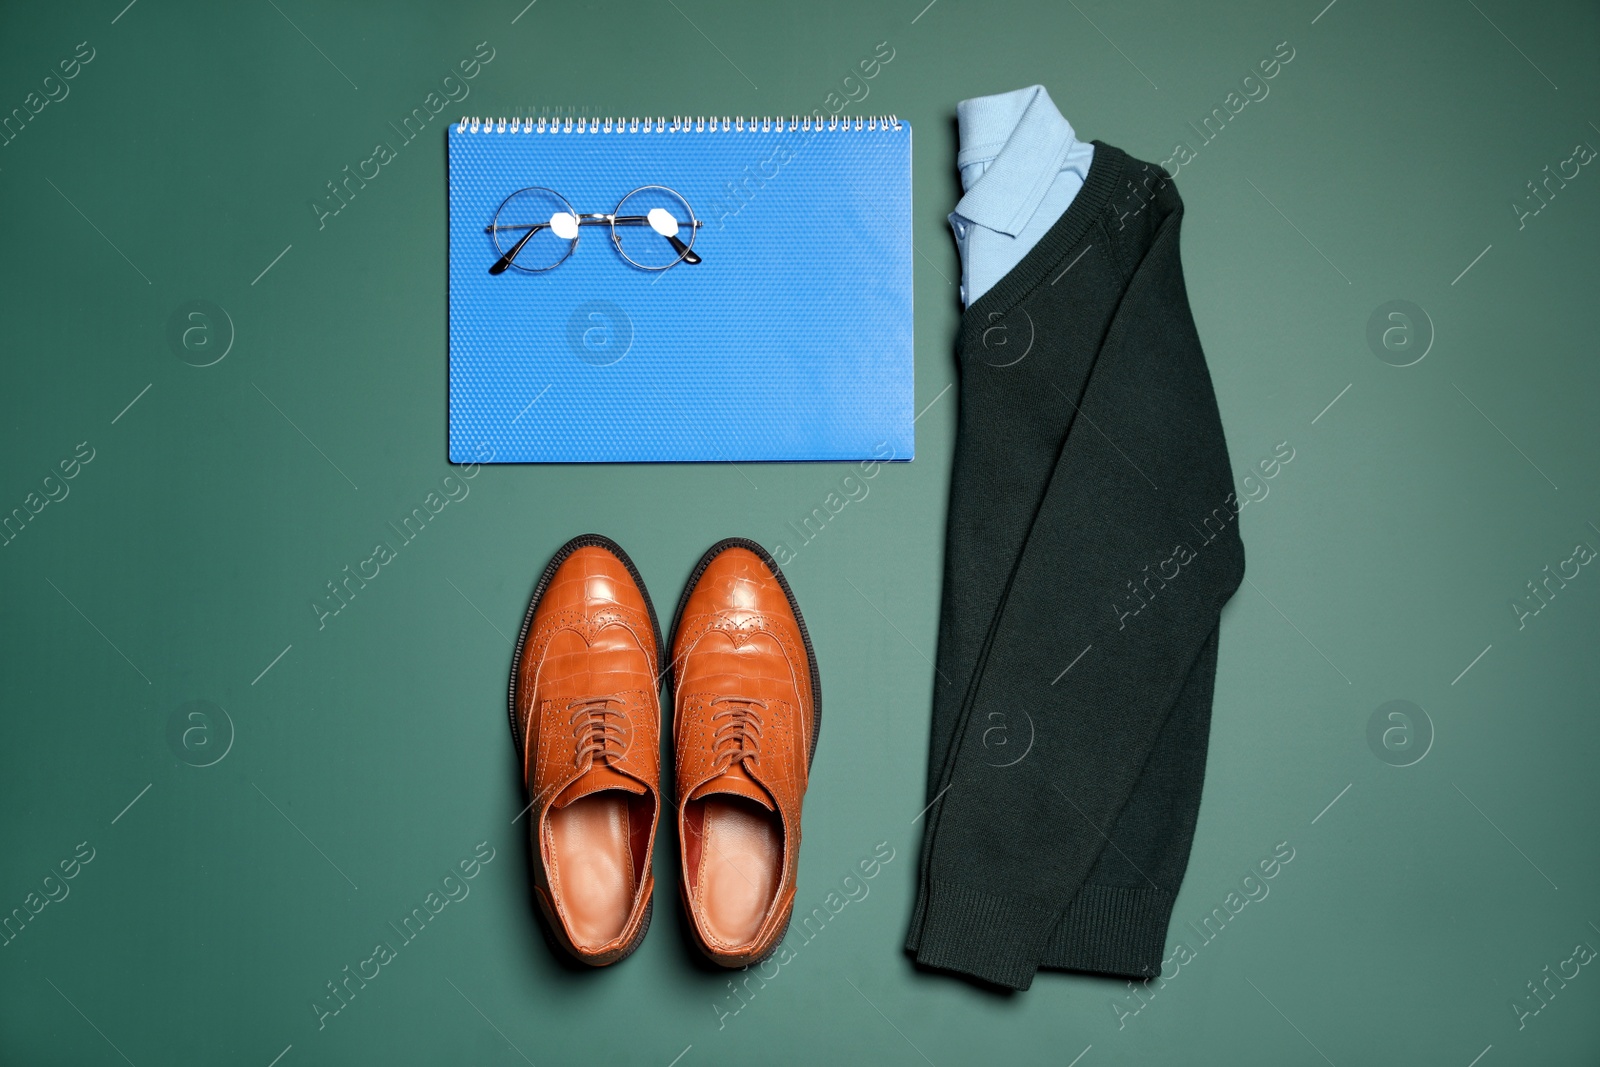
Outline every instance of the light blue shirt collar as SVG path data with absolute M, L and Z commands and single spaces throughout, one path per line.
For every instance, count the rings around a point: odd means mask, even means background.
M 1072 126 L 1060 113 L 1042 84 L 1023 89 L 959 102 L 957 110 L 960 149 L 957 160 L 965 192 L 953 213 L 978 226 L 1013 237 L 1020 233 L 1038 209 L 1077 142 Z

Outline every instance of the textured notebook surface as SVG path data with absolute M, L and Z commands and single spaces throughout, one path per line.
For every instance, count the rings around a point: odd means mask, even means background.
M 450 237 L 449 451 L 452 461 L 561 462 L 911 459 L 913 452 L 913 371 L 910 125 L 873 122 L 874 128 L 806 129 L 746 122 L 744 130 L 689 126 L 677 132 L 625 128 L 579 133 L 451 124 L 448 134 Z M 629 190 L 654 183 L 680 191 L 703 224 L 693 246 L 703 261 L 655 273 L 632 267 L 614 249 L 605 226 L 584 226 L 571 258 L 546 273 L 488 272 L 500 255 L 486 230 L 502 201 L 519 187 L 542 186 L 559 191 L 579 213 L 610 212 Z

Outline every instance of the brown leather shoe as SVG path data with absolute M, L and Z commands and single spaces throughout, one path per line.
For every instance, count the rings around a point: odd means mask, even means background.
M 697 943 L 709 959 L 734 969 L 761 961 L 779 946 L 792 913 L 801 839 L 801 809 L 820 722 L 820 682 L 814 653 L 795 600 L 775 560 L 756 542 L 734 537 L 711 547 L 693 571 L 674 621 L 672 675 L 678 825 L 682 857 L 682 896 Z
M 634 952 L 648 928 L 651 912 L 653 842 L 659 815 L 659 626 L 637 570 L 622 549 L 607 538 L 591 534 L 572 539 L 555 554 L 536 587 L 516 647 L 510 690 L 510 717 L 528 789 L 537 899 L 560 943 L 580 961 L 597 967 L 613 963 Z

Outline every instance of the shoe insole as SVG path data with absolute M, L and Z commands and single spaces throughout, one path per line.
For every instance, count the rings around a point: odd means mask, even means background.
M 550 846 L 553 860 L 547 871 L 553 898 L 561 903 L 569 936 L 580 949 L 593 950 L 613 941 L 622 931 L 631 913 L 636 886 L 630 835 L 630 794 L 619 790 L 604 790 L 578 799 L 549 813 Z
M 754 939 L 771 907 L 781 876 L 783 860 L 781 818 L 749 800 L 728 796 L 714 796 L 693 803 L 703 805 L 701 854 L 695 893 L 703 923 L 711 936 L 731 948 L 746 945 Z

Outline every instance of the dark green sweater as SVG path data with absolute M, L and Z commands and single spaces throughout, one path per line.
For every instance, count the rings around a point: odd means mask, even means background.
M 907 947 L 923 965 L 959 972 L 1002 986 L 1025 990 L 1040 966 L 1142 978 L 1159 973 L 1170 912 L 1187 863 L 1203 780 L 1221 609 L 1242 580 L 1244 563 L 1229 461 L 1211 383 L 1188 304 L 1178 249 L 1183 204 L 1166 172 L 1098 142 L 1086 184 L 1060 219 L 1009 274 L 965 310 L 958 345 L 960 412 L 950 500 L 920 887 Z

